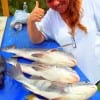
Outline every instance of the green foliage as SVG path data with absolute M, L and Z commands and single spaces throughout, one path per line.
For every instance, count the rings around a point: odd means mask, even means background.
M 2 16 L 2 11 L 1 0 L 0 1 L 0 16 Z
M 100 83 L 96 86 L 98 87 L 98 91 L 100 91 Z
M 22 10 L 23 8 L 23 2 L 27 2 L 28 8 L 28 12 L 30 13 L 35 6 L 35 4 L 36 0 L 8 0 L 9 2 L 9 9 L 10 15 L 13 15 L 15 11 L 19 9 Z M 40 4 L 41 5 L 39 6 L 45 10 L 47 10 L 47 6 L 46 5 L 45 0 L 38 0 Z

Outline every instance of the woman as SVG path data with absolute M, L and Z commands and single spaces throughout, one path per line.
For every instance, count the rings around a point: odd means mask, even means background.
M 94 18 L 94 13 L 92 7 L 92 5 L 90 5 L 90 1 L 92 0 L 46 0 L 47 5 L 49 8 L 49 9 L 45 15 L 44 17 L 44 10 L 39 7 L 39 3 L 40 2 L 36 1 L 36 5 L 32 12 L 31 13 L 28 19 L 28 30 L 30 38 L 31 39 L 33 43 L 40 43 L 44 41 L 46 39 L 52 39 L 54 40 L 61 45 L 69 44 L 73 44 L 63 48 L 64 50 L 73 54 L 77 60 L 78 63 L 77 64 L 83 72 L 88 78 L 91 82 L 96 83 L 99 79 L 100 81 L 99 75 L 100 71 L 100 67 L 97 66 L 97 64 L 95 52 L 95 41 L 97 30 L 96 24 Z

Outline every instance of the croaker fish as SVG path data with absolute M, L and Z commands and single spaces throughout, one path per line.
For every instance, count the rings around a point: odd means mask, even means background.
M 36 50 L 32 49 L 19 49 L 15 48 L 17 49 L 13 48 L 3 48 L 2 51 L 9 52 L 9 53 L 13 53 L 17 56 L 15 57 L 21 57 L 31 60 L 46 64 L 64 67 L 66 66 L 73 67 L 75 66 L 77 62 L 73 56 L 69 54 L 64 52 L 65 51 L 55 50 L 38 50 L 34 49 Z
M 31 79 L 25 77 L 22 73 L 20 67 L 19 68 L 14 66 L 8 71 L 8 75 L 15 79 L 16 80 L 22 83 L 26 88 L 35 93 L 44 97 L 47 97 L 45 98 L 52 100 L 50 99 L 54 99 L 58 100 L 56 99 L 60 100 L 58 99 L 63 100 L 86 100 L 94 94 L 97 90 L 97 89 L 96 85 L 89 83 L 79 83 L 71 84 L 67 84 L 62 87 L 59 87 L 61 86 L 55 84 L 55 82 L 53 85 L 53 82 L 47 80 Z M 15 65 L 18 66 L 19 66 L 19 64 Z
M 23 72 L 29 74 L 33 76 L 43 77 L 45 79 L 52 81 L 63 83 L 73 83 L 81 81 L 80 80 L 80 78 L 78 74 L 76 73 L 78 72 L 76 72 L 70 68 L 66 67 L 61 67 L 51 66 L 43 64 L 34 63 L 30 64 L 20 63 L 20 66 Z M 7 62 L 13 65 L 16 65 L 17 61 L 13 59 L 9 59 L 8 61 L 7 59 Z

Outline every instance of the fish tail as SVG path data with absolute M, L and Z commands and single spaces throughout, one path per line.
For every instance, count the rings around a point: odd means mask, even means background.
M 32 66 L 33 68 L 39 70 L 44 70 L 50 68 L 51 68 L 51 67 L 45 64 L 41 63 L 35 63 L 37 62 L 34 63 L 33 61 Z
M 16 66 L 12 66 L 7 72 L 7 75 L 20 82 L 27 86 L 30 84 L 31 86 L 34 82 L 34 80 L 26 77 L 25 77 L 21 69 L 21 67 L 19 63 L 17 63 Z
M 6 62 L 10 64 L 14 65 L 15 62 L 16 64 L 18 59 L 16 58 L 9 58 L 5 60 L 7 61 Z
M 19 79 L 20 77 L 24 77 L 24 75 L 23 74 L 19 63 L 17 63 L 15 67 L 14 64 L 9 70 L 8 68 L 7 75 L 15 79 Z

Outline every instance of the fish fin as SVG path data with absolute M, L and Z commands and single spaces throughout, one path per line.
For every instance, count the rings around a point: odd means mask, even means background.
M 35 79 L 42 80 L 46 80 L 44 78 L 40 76 L 41 77 L 37 76 L 30 76 L 30 79 Z
M 33 62 L 32 64 L 32 68 L 33 68 L 38 71 L 41 70 L 45 70 L 50 68 L 52 67 L 45 64 L 38 62 Z
M 51 100 L 63 100 L 63 98 L 61 97 L 57 98 Z
M 45 54 L 40 53 L 36 53 L 31 55 L 34 57 L 41 57 Z
M 58 50 L 54 48 L 54 49 L 47 50 L 47 52 L 53 52 L 58 51 Z

